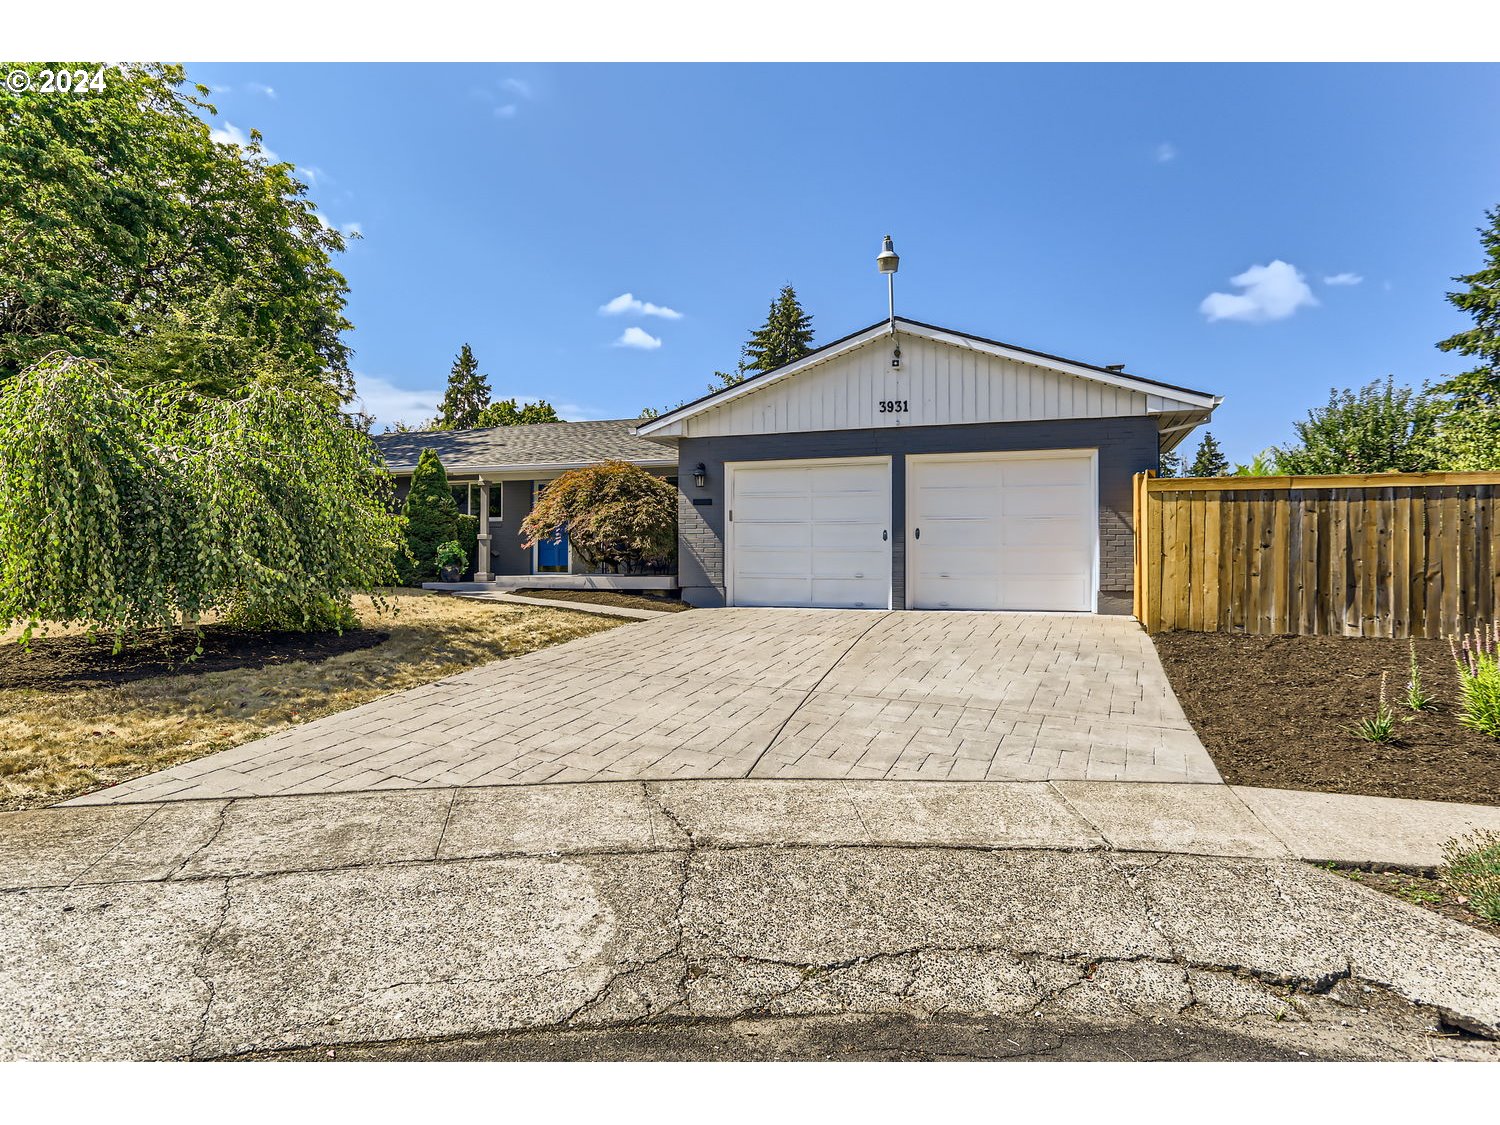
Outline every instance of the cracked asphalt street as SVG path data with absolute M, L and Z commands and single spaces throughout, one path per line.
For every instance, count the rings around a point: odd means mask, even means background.
M 884 787 L 851 808 L 843 782 L 696 782 L 343 795 L 13 814 L 0 859 L 0 1055 L 11 1058 L 463 1057 L 1108 1058 L 1500 1058 L 1500 941 L 1232 835 L 1244 855 L 1111 850 L 1046 789 Z M 983 808 L 992 835 L 963 841 Z M 1039 828 L 1069 844 L 1038 847 Z

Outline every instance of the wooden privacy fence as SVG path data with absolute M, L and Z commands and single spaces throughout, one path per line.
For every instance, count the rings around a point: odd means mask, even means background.
M 1157 478 L 1148 473 L 1136 475 L 1134 504 L 1136 535 L 1135 614 L 1149 632 L 1172 630 L 1395 637 L 1445 637 L 1494 619 L 1500 602 L 1500 473 L 1439 473 L 1247 478 Z

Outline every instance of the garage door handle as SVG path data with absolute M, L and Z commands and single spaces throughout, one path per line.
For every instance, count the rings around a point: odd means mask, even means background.
M 887 542 L 888 536 L 888 531 L 883 529 L 882 534 L 882 540 Z
M 920 539 L 920 528 L 916 528 L 914 531 L 914 536 L 916 539 Z

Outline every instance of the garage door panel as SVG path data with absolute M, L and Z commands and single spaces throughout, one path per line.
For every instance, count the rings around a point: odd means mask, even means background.
M 734 465 L 730 559 L 726 560 L 733 604 L 744 605 L 872 608 L 889 606 L 890 596 L 890 470 L 888 462 L 833 463 L 810 461 L 792 466 Z
M 990 486 L 975 487 L 923 487 L 919 489 L 918 508 L 928 521 L 952 518 L 972 518 L 986 514 L 998 514 L 999 506 L 998 488 Z
M 1003 533 L 1002 542 L 1006 547 L 1059 548 L 1081 560 L 1089 557 L 1089 528 L 1081 520 L 1058 518 L 1054 519 L 1018 519 L 1006 521 L 1002 528 Z
M 746 550 L 763 549 L 806 549 L 812 545 L 811 526 L 807 522 L 768 521 L 736 522 L 736 542 L 739 547 Z
M 888 522 L 889 502 L 887 495 L 867 492 L 837 492 L 833 493 L 816 493 L 811 497 L 810 510 L 813 521 L 819 524 L 829 523 L 880 524 L 883 528 Z
M 886 608 L 889 603 L 889 579 L 883 575 L 878 578 L 860 581 L 813 579 L 810 606 L 817 608 Z
M 749 548 L 737 552 L 738 573 L 748 577 L 786 576 L 790 575 L 807 576 L 810 569 L 811 552 L 807 550 L 786 549 L 782 548 L 770 549 Z
M 1090 600 L 1089 582 L 1078 578 L 1051 577 L 1043 575 L 1014 575 L 1007 579 L 1006 586 L 1008 599 L 1022 601 L 1028 608 L 1038 610 L 1065 611 L 1076 610 Z
M 1048 488 L 1037 486 L 1025 486 L 1006 490 L 1003 505 L 1007 518 L 1019 517 L 1046 516 L 1077 512 L 1091 507 L 1092 495 L 1091 490 L 1075 486 Z
M 887 566 L 884 552 L 868 551 L 820 551 L 813 554 L 811 562 L 812 577 L 822 579 L 842 578 L 886 580 Z
M 805 522 L 809 511 L 808 499 L 805 494 L 789 495 L 777 492 L 738 497 L 736 518 L 742 522 L 765 523 L 763 522 L 798 524 Z
M 1035 485 L 1051 488 L 1069 484 L 1086 487 L 1090 482 L 1091 460 L 1079 457 L 1059 458 L 1028 458 L 997 462 L 1007 487 L 1021 487 Z
M 784 579 L 754 578 L 739 575 L 736 581 L 736 604 L 746 606 L 779 606 L 807 604 L 810 598 L 810 581 L 805 578 Z

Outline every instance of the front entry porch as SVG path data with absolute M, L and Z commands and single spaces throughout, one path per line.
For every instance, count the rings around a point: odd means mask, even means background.
M 423 582 L 424 589 L 455 592 L 501 591 L 528 588 L 581 590 L 650 591 L 678 589 L 677 575 L 638 575 L 563 573 L 537 573 L 521 575 L 494 575 L 483 581 L 453 582 Z

